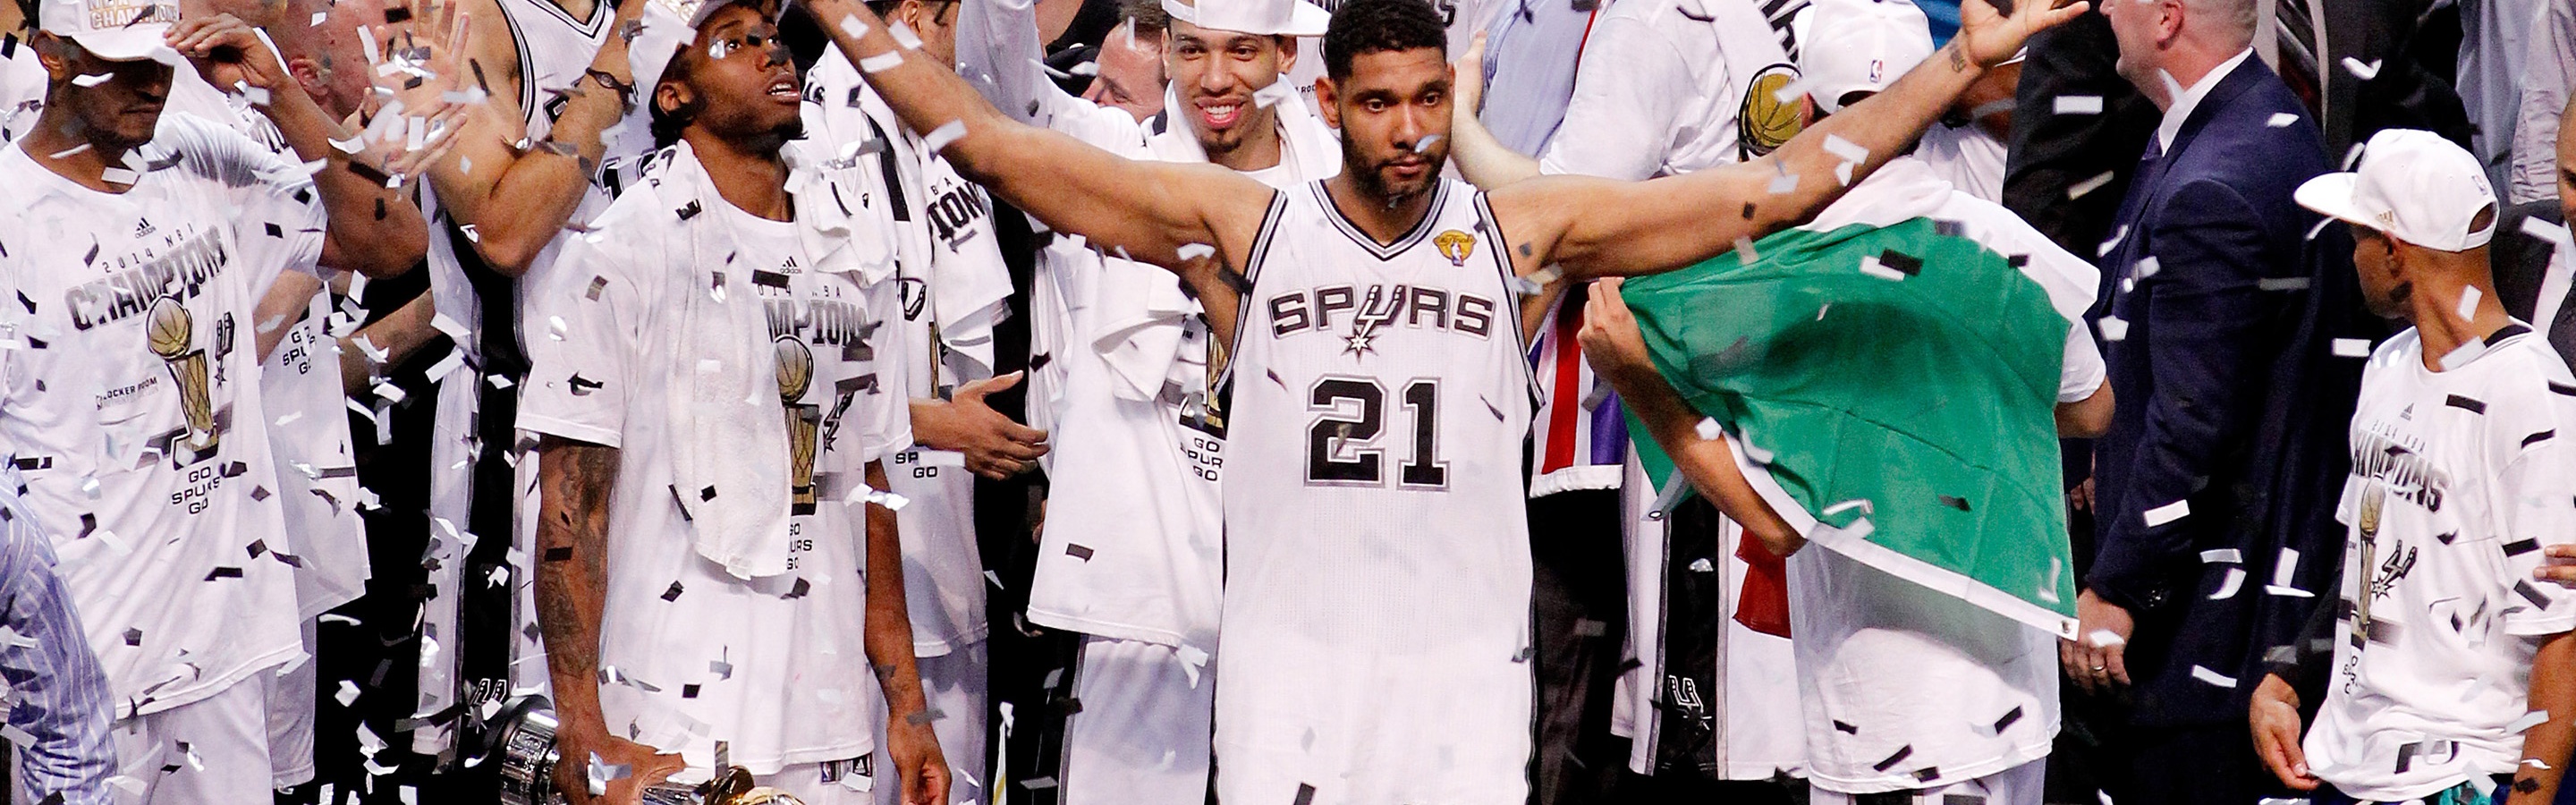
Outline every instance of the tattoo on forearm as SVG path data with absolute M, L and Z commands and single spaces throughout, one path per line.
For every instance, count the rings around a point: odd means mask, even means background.
M 1967 58 L 1955 39 L 1944 48 L 1948 53 L 1950 65 L 1954 72 L 1965 72 L 1967 68 Z
M 590 678 L 598 667 L 598 619 L 606 587 L 605 538 L 608 501 L 619 458 L 615 448 L 548 441 L 541 462 L 542 508 L 538 540 L 547 560 L 538 567 L 537 602 L 540 609 L 539 623 L 552 673 L 563 678 Z

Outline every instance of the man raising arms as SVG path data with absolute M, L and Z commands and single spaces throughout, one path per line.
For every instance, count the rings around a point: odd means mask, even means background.
M 820 0 L 813 9 L 894 109 L 940 144 L 964 172 L 1053 227 L 1178 272 L 1205 305 L 1212 328 L 1234 357 L 1226 587 L 1219 659 L 1217 796 L 1225 800 L 1508 802 L 1523 797 L 1531 680 L 1523 658 L 1530 578 L 1518 469 L 1531 404 L 1523 345 L 1565 278 L 1652 273 L 1696 262 L 1810 215 L 1919 134 L 1987 66 L 2008 59 L 2028 34 L 2081 11 L 2025 2 L 2009 17 L 1982 3 L 1966 4 L 1962 33 L 1928 65 L 1758 161 L 1646 182 L 1544 176 L 1481 195 L 1438 176 L 1446 155 L 1451 79 L 1438 15 L 1419 0 L 1363 0 L 1341 7 L 1324 38 L 1327 78 L 1316 85 L 1324 120 L 1342 130 L 1344 169 L 1334 178 L 1283 192 L 1214 166 L 1132 162 L 1011 120 L 979 99 L 955 76 L 900 49 L 881 21 L 843 0 Z

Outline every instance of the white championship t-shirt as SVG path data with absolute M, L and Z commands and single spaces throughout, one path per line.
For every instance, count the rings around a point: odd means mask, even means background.
M 901 259 L 897 315 L 887 321 L 896 331 L 882 347 L 902 351 L 901 374 L 889 375 L 890 388 L 913 399 L 944 398 L 942 391 L 990 375 L 992 326 L 1009 313 L 1003 303 L 1013 290 L 998 248 L 989 197 L 926 148 L 923 138 L 907 130 L 862 79 L 859 69 L 835 47 L 829 47 L 807 75 L 803 113 L 808 139 L 851 164 L 865 181 L 862 192 L 883 202 L 864 214 L 882 217 L 894 236 Z M 887 457 L 888 485 L 911 501 L 898 515 L 903 533 L 908 608 L 917 656 L 943 656 L 987 637 L 982 558 L 978 552 L 972 502 L 974 476 L 964 468 L 962 453 L 915 447 Z
M 863 483 L 866 462 L 887 458 L 911 440 L 904 400 L 878 360 L 893 308 L 886 284 L 862 288 L 845 275 L 815 271 L 791 224 L 752 217 L 709 191 L 703 211 L 738 238 L 732 265 L 749 266 L 780 355 L 782 405 L 794 406 L 789 442 L 812 444 L 811 491 L 793 494 L 789 572 L 744 581 L 701 554 L 674 498 L 668 387 L 685 368 L 664 355 L 668 329 L 680 326 L 683 294 L 707 294 L 670 255 L 642 253 L 620 233 L 626 226 L 669 224 L 668 216 L 620 215 L 620 209 L 657 198 L 631 192 L 604 216 L 595 237 L 574 237 L 557 268 L 583 278 L 588 287 L 574 303 L 550 306 L 562 321 L 562 341 L 537 344 L 519 425 L 529 430 L 618 448 L 619 464 L 609 516 L 608 592 L 602 617 L 601 666 L 618 670 L 601 688 L 601 707 L 611 731 L 684 756 L 694 769 L 712 766 L 716 741 L 729 742 L 730 761 L 766 775 L 785 765 L 850 759 L 871 751 L 878 689 L 863 648 L 866 609 L 864 513 L 843 500 Z M 801 389 L 795 389 L 796 362 L 811 368 Z
M 2438 373 L 2423 366 L 2420 334 L 2411 328 L 2380 345 L 2370 359 L 2349 433 L 2353 466 L 2336 513 L 2349 529 L 2330 688 L 2303 746 L 2314 775 L 2364 801 L 2420 798 L 2478 775 L 2515 772 L 2523 739 L 2515 724 L 2528 710 L 2528 682 L 2538 638 L 2576 628 L 2576 592 L 2531 579 L 2546 546 L 2576 543 L 2576 379 L 2541 336 L 2516 323 L 2474 357 Z
M 1835 792 L 1866 793 L 1935 787 L 2002 771 L 2047 756 L 2059 725 L 2057 637 L 1943 592 L 1900 579 L 1820 546 L 1809 546 L 1787 560 L 1793 636 L 1806 724 L 1809 778 L 1815 786 Z M 1961 223 L 1966 236 L 2000 255 L 2028 255 L 2020 270 L 2047 290 L 2058 312 L 2069 319 L 2058 402 L 2082 401 L 2099 389 L 2105 376 L 2103 360 L 2078 322 L 2098 283 L 2097 268 L 2051 243 L 2009 211 L 1956 190 L 1919 159 L 1902 158 L 1887 163 L 1803 228 L 1822 231 L 1856 223 L 1888 225 L 1919 217 Z M 1793 507 L 1766 473 L 1746 473 L 1785 516 Z
M 254 673 L 292 659 L 300 652 L 292 568 L 276 550 L 283 528 L 251 324 L 258 292 L 284 270 L 310 271 L 322 242 L 323 213 L 306 172 L 229 128 L 182 113 L 167 113 L 134 163 L 145 168 L 124 194 L 91 191 L 36 163 L 20 146 L 0 148 L 0 181 L 18 202 L 0 213 L 0 279 L 14 355 L 0 384 L 0 445 L 25 473 L 28 505 L 49 531 L 90 642 L 109 677 L 120 717 L 155 712 L 209 697 Z

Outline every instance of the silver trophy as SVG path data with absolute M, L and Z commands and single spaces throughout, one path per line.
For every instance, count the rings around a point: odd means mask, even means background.
M 557 720 L 546 697 L 530 694 L 510 700 L 494 719 L 485 749 L 487 762 L 496 763 L 502 805 L 563 805 L 567 800 L 554 788 L 553 770 L 561 758 L 556 743 Z M 754 786 L 752 775 L 741 767 L 717 761 L 722 768 L 707 782 L 693 786 L 665 783 L 644 788 L 640 798 L 643 805 L 804 805 L 797 798 L 774 788 Z

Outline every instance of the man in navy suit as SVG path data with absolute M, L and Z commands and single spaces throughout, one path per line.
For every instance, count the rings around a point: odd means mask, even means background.
M 2247 803 L 2269 790 L 2244 725 L 2246 695 L 2267 647 L 2288 640 L 2328 587 L 2339 542 L 2330 519 L 2341 454 L 2341 421 L 2351 413 L 2361 360 L 2333 357 L 2331 342 L 2360 316 L 2349 268 L 2330 256 L 2345 245 L 2312 243 L 2316 218 L 2291 199 L 2296 186 L 2329 169 L 2320 132 L 2292 91 L 2251 52 L 2256 0 L 2112 0 L 2103 4 L 2119 46 L 2118 70 L 2162 111 L 2101 255 L 2105 286 L 2093 315 L 2119 405 L 2109 432 L 2096 442 L 2094 492 L 2096 546 L 2077 607 L 2083 628 L 2061 651 L 2066 673 L 2080 689 L 2125 700 L 2130 728 L 2112 739 L 2104 786 L 2118 802 Z

